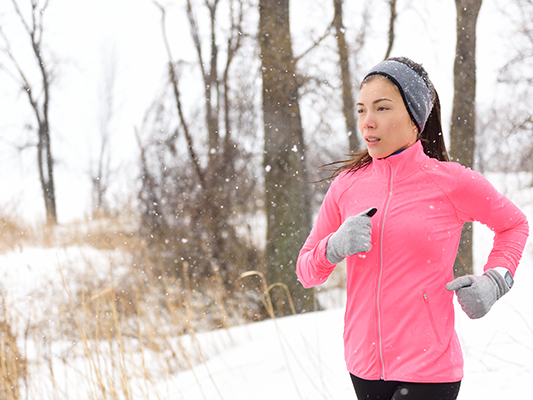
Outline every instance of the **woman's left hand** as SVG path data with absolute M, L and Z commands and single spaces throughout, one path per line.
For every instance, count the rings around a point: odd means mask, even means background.
M 490 268 L 481 276 L 468 275 L 460 277 L 447 284 L 446 289 L 450 291 L 456 291 L 457 298 L 464 312 L 472 319 L 477 319 L 482 317 L 488 313 L 494 303 L 502 296 L 510 290 L 503 276 L 498 272 Z

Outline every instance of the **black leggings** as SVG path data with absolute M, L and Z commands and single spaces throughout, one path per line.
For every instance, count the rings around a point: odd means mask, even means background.
M 355 391 L 359 400 L 431 400 L 453 400 L 457 399 L 461 382 L 445 383 L 415 383 L 395 381 L 371 380 L 365 380 L 350 374 Z

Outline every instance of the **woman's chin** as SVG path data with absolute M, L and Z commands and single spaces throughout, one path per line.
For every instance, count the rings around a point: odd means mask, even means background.
M 381 151 L 377 149 L 369 148 L 368 151 L 369 155 L 373 158 L 377 159 L 382 158 L 384 158 L 393 153 L 391 152 Z

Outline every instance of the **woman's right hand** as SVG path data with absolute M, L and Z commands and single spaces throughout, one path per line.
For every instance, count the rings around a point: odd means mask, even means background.
M 372 223 L 371 218 L 378 209 L 372 208 L 354 216 L 348 217 L 339 228 L 329 239 L 326 248 L 326 256 L 329 262 L 333 264 L 337 264 L 348 256 L 363 252 L 369 252 L 372 247 L 371 243 Z

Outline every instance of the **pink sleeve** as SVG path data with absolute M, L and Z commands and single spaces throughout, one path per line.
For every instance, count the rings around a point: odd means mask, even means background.
M 303 246 L 298 256 L 296 269 L 298 278 L 302 285 L 307 288 L 319 285 L 325 282 L 335 267 L 335 264 L 330 263 L 326 257 L 326 247 L 328 239 L 338 228 L 342 222 L 338 207 L 333 194 L 333 183 L 326 195 L 322 204 L 315 224 L 309 236 Z
M 462 174 L 462 179 L 458 179 L 459 184 L 456 189 L 454 199 L 459 219 L 464 222 L 471 221 L 478 221 L 489 227 L 495 234 L 492 250 L 485 265 L 484 270 L 497 267 L 505 267 L 514 274 L 521 258 L 529 232 L 527 218 L 518 207 L 507 198 L 496 190 L 490 182 L 479 173 L 465 168 Z

